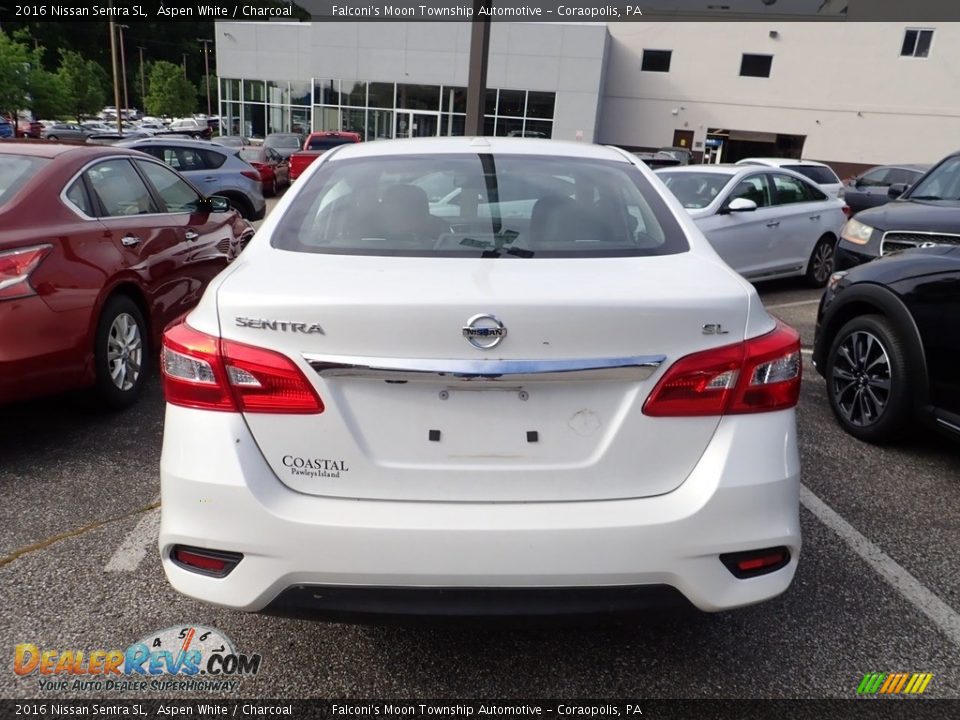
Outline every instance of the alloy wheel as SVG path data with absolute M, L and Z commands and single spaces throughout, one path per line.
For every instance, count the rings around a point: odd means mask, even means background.
M 834 247 L 832 243 L 828 242 L 822 242 L 815 248 L 812 260 L 812 267 L 814 279 L 819 283 L 826 283 L 834 269 Z
M 830 379 L 832 392 L 838 409 L 850 424 L 857 427 L 866 427 L 878 422 L 890 400 L 892 383 L 890 359 L 880 339 L 868 330 L 857 330 L 846 337 L 837 348 Z
M 133 388 L 140 375 L 142 363 L 143 343 L 139 326 L 134 318 L 126 313 L 121 313 L 115 317 L 110 327 L 107 339 L 107 359 L 109 374 L 114 386 L 123 391 L 127 391 Z

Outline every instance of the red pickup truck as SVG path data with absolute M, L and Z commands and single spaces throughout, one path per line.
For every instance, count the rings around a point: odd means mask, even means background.
M 345 132 L 326 131 L 310 133 L 306 139 L 302 150 L 292 154 L 289 159 L 289 176 L 291 182 L 297 179 L 315 159 L 330 149 L 343 144 L 356 143 L 361 141 L 360 135 L 353 132 Z

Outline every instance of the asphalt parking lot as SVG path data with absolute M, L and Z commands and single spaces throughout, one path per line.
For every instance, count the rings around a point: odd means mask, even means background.
M 795 582 L 786 594 L 766 604 L 722 615 L 660 614 L 615 627 L 360 627 L 251 616 L 207 606 L 179 595 L 166 585 L 156 549 L 163 404 L 159 381 L 153 378 L 140 405 L 119 415 L 93 412 L 71 397 L 52 398 L 0 409 L 0 647 L 7 655 L 6 672 L 0 672 L 0 697 L 59 697 L 90 694 L 42 692 L 36 674 L 22 679 L 11 671 L 14 646 L 22 642 L 60 651 L 124 648 L 152 631 L 172 626 L 204 625 L 221 629 L 242 651 L 263 656 L 261 671 L 233 694 L 245 697 L 422 697 L 851 698 L 867 672 L 932 672 L 926 696 L 960 698 L 960 464 L 956 446 L 934 435 L 887 450 L 863 444 L 840 432 L 827 406 L 823 381 L 807 363 L 798 413 L 803 471 L 803 554 Z M 801 331 L 805 348 L 811 347 L 818 293 L 794 281 L 759 287 L 766 307 Z

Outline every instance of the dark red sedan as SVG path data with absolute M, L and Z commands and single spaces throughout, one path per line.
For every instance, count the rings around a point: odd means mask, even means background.
M 9 142 L 0 147 L 0 404 L 91 385 L 105 406 L 126 407 L 138 398 L 165 325 L 196 305 L 209 281 L 242 250 L 254 230 L 220 198 L 206 198 L 172 169 L 144 153 L 115 147 Z
M 275 196 L 279 189 L 290 185 L 289 163 L 281 154 L 274 149 L 269 147 L 249 145 L 240 147 L 239 156 L 255 168 L 260 174 L 264 196 Z

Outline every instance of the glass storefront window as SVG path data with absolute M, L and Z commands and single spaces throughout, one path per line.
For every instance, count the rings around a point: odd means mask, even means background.
M 403 84 L 397 84 L 397 107 L 415 110 L 429 110 L 434 111 L 439 110 L 440 92 L 440 86 Z
M 497 89 L 487 89 L 485 99 L 484 113 L 487 115 L 496 115 L 497 95 Z
M 441 111 L 447 112 L 462 113 L 466 113 L 466 88 L 461 87 L 443 86 L 441 96 Z
M 440 131 L 440 135 L 447 136 L 465 136 L 465 115 L 445 113 L 441 115 Z
M 383 83 L 369 82 L 368 107 L 394 109 L 394 85 L 391 83 Z
M 367 103 L 366 92 L 366 82 L 356 82 L 342 81 L 342 104 L 357 107 L 366 107 Z
M 258 104 L 244 103 L 243 107 L 242 130 L 242 135 L 252 138 L 261 138 L 265 137 L 266 131 L 266 106 Z
M 274 133 L 289 132 L 289 125 L 290 109 L 286 106 L 282 106 L 270 105 L 267 111 L 267 129 L 268 133 Z
M 290 85 L 290 101 L 291 105 L 309 106 L 312 104 L 310 83 L 306 82 L 292 82 Z
M 316 80 L 314 83 L 314 103 L 325 105 L 340 105 L 340 84 L 339 80 Z
M 552 120 L 554 116 L 555 97 L 555 93 L 543 92 L 534 92 L 532 91 L 528 93 L 526 117 L 533 118 L 548 119 Z
M 369 110 L 367 118 L 367 129 L 366 140 L 387 139 L 393 137 L 393 112 L 381 110 Z
M 362 109 L 343 109 L 341 112 L 341 127 L 342 131 L 355 132 L 359 134 L 362 140 L 366 140 L 366 111 Z
M 311 114 L 309 109 L 303 108 L 293 108 L 291 112 L 291 124 L 290 131 L 298 134 L 305 135 L 309 133 L 311 125 Z
M 221 79 L 220 84 L 220 90 L 221 100 L 225 102 L 240 102 L 240 80 L 232 79 Z
M 244 95 L 243 99 L 245 103 L 254 102 L 265 102 L 265 86 L 263 81 L 245 80 L 243 83 L 243 89 Z
M 317 106 L 314 110 L 314 131 L 340 131 L 340 116 L 338 108 L 323 107 Z
M 289 84 L 285 81 L 268 81 L 266 91 L 267 96 L 266 101 L 272 104 L 290 104 L 290 99 Z
M 240 135 L 240 131 L 241 127 L 240 122 L 240 103 L 236 102 L 225 102 L 221 104 L 221 115 L 220 130 L 221 134 L 230 135 Z
M 522 118 L 510 118 L 498 117 L 496 125 L 496 136 L 515 136 L 519 137 L 523 136 L 523 126 L 524 122 Z
M 497 115 L 504 116 L 523 117 L 526 92 L 514 90 L 504 90 L 500 89 L 499 95 Z
M 484 120 L 484 136 L 493 136 L 495 133 L 495 119 L 493 116 L 487 115 Z
M 552 127 L 553 123 L 549 121 L 527 120 L 525 126 L 525 137 L 537 137 L 552 138 Z

